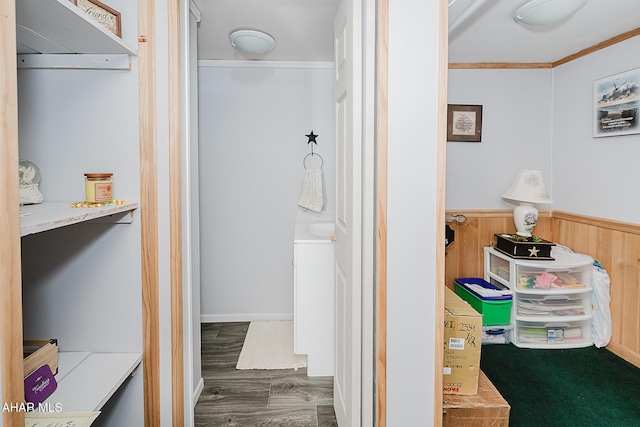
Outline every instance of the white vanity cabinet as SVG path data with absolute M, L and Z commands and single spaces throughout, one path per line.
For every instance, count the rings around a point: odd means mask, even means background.
M 12 250 L 20 259 L 22 282 L 22 323 L 10 325 L 25 338 L 54 338 L 58 340 L 59 360 L 56 391 L 45 401 L 49 408 L 58 408 L 64 412 L 103 411 L 95 425 L 144 425 L 143 375 L 133 375 L 142 362 L 143 346 L 141 227 L 137 214 L 140 191 L 140 160 L 137 63 L 135 49 L 88 17 L 67 0 L 20 0 L 16 2 L 18 90 L 18 121 L 7 126 L 17 126 L 19 156 L 38 165 L 42 174 L 41 189 L 46 202 L 20 208 L 20 246 Z M 126 200 L 124 204 L 95 208 L 72 208 L 70 203 L 84 200 L 84 172 L 112 172 L 114 176 L 114 198 Z M 109 3 L 120 11 L 128 24 L 137 22 L 137 2 L 116 1 Z M 137 36 L 136 28 L 128 28 L 127 39 L 135 45 Z M 10 367 L 11 371 L 23 369 L 19 361 Z M 20 284 L 3 282 L 3 289 Z
M 312 221 L 298 220 L 295 233 L 293 266 L 294 274 L 294 353 L 307 355 L 307 376 L 334 376 L 334 306 L 335 302 L 334 280 L 334 245 L 330 229 L 333 223 Z
M 592 345 L 591 329 L 592 309 L 591 300 L 593 259 L 587 255 L 574 253 L 553 247 L 550 254 L 554 260 L 539 261 L 513 258 L 493 248 L 487 246 L 484 250 L 485 270 L 485 280 L 491 283 L 504 285 L 513 291 L 513 299 L 511 320 L 514 325 L 511 342 L 518 347 L 551 349 L 587 347 Z

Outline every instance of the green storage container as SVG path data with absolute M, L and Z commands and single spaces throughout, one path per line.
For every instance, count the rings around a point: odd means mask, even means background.
M 466 301 L 477 311 L 482 314 L 482 322 L 483 326 L 494 325 L 510 325 L 512 302 L 512 295 L 507 295 L 484 297 L 480 296 L 469 287 L 464 285 L 469 284 L 479 285 L 488 289 L 498 290 L 499 288 L 479 278 L 459 278 L 455 280 L 456 292 L 462 299 Z

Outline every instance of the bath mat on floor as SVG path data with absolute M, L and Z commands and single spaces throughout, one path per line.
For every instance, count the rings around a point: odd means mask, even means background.
M 266 321 L 264 322 L 251 322 L 246 336 L 236 368 L 240 370 L 249 369 L 297 369 L 301 367 L 306 367 L 306 355 L 297 355 L 293 353 L 293 321 Z

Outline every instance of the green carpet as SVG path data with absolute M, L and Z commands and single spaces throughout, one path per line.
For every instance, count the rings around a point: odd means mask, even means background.
M 510 427 L 530 426 L 635 426 L 640 426 L 640 369 L 602 348 L 591 347 L 578 349 L 554 350 L 522 349 L 509 345 L 484 345 L 481 351 L 481 368 L 510 405 Z

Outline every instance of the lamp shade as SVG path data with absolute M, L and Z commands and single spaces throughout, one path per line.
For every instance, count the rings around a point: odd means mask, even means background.
M 543 180 L 541 171 L 533 170 L 520 170 L 517 175 L 515 180 L 509 188 L 502 195 L 503 198 L 519 202 L 534 203 L 552 203 L 551 199 L 547 194 Z
M 514 15 L 514 20 L 517 22 L 532 25 L 545 25 L 557 22 L 570 16 L 576 12 L 586 4 L 588 0 L 532 0 L 519 8 Z

